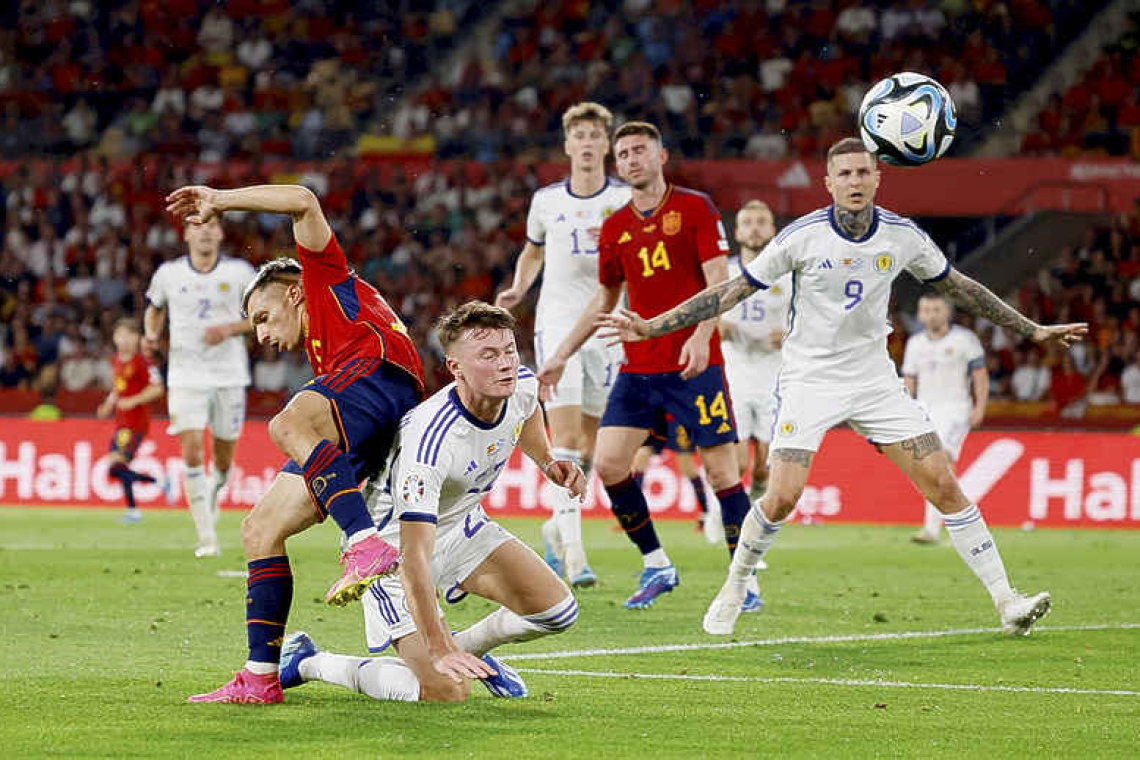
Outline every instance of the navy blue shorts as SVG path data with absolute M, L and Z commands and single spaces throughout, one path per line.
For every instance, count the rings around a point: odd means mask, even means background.
M 654 453 L 660 454 L 667 449 L 679 453 L 691 453 L 695 448 L 691 437 L 685 427 L 669 416 L 664 427 L 652 430 L 646 444 L 652 447 Z
M 144 434 L 138 432 L 125 427 L 116 429 L 112 437 L 110 451 L 118 453 L 129 463 L 135 456 L 139 447 L 145 438 Z
M 298 392 L 314 391 L 329 399 L 335 423 L 341 438 L 340 449 L 345 450 L 358 482 L 380 473 L 385 464 L 402 417 L 420 401 L 420 394 L 414 378 L 404 371 L 380 359 L 358 359 L 350 362 L 341 370 L 315 378 Z M 303 468 L 290 459 L 281 471 L 303 476 Z
M 721 366 L 712 366 L 691 380 L 682 380 L 680 372 L 645 374 L 621 372 L 612 387 L 600 427 L 628 427 L 660 432 L 675 425 L 678 444 L 684 436 L 690 440 L 686 450 L 696 447 L 707 448 L 737 441 L 731 401 Z M 681 435 L 680 428 L 684 429 L 686 436 Z

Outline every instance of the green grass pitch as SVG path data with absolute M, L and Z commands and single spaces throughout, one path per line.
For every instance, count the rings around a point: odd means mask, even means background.
M 622 609 L 640 564 L 632 546 L 606 522 L 588 521 L 585 540 L 602 584 L 578 593 L 582 616 L 569 633 L 497 652 L 523 670 L 533 695 L 527 700 L 494 700 L 479 686 L 462 705 L 382 703 L 321 683 L 287 691 L 284 706 L 187 705 L 186 696 L 221 685 L 244 660 L 243 589 L 237 513 L 222 517 L 223 558 L 195 561 L 188 513 L 151 511 L 138 526 L 119 526 L 114 510 L 0 509 L 0 757 L 135 758 L 654 757 L 1140 757 L 1140 532 L 996 531 L 1013 582 L 1025 591 L 1051 590 L 1055 609 L 1031 637 L 1013 640 L 996 633 L 997 619 L 985 594 L 949 545 L 927 548 L 908 543 L 909 529 L 871 526 L 789 526 L 768 558 L 772 568 L 760 576 L 767 606 L 759 615 L 742 616 L 734 637 L 714 638 L 700 632 L 700 618 L 724 575 L 725 551 L 706 544 L 687 523 L 659 523 L 661 537 L 680 570 L 682 586 L 645 612 Z M 359 609 L 331 609 L 319 601 L 336 574 L 336 528 L 327 524 L 290 542 L 297 584 L 290 630 L 306 629 L 322 647 L 346 654 L 365 651 Z M 447 610 L 452 626 L 464 626 L 490 611 L 490 604 L 470 599 Z M 503 520 L 509 529 L 536 547 L 537 520 Z M 641 652 L 584 653 L 641 647 Z

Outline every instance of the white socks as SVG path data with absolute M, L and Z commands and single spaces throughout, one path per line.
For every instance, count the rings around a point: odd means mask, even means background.
M 561 541 L 565 562 L 572 573 L 579 571 L 586 565 L 586 558 L 582 541 L 581 516 L 581 503 L 571 496 L 568 489 L 555 486 L 556 498 L 553 517 Z M 580 464 L 580 452 L 572 449 L 554 448 L 552 453 L 555 460 L 565 460 Z
M 247 660 L 244 666 L 245 669 L 257 675 L 267 675 L 278 671 L 278 663 L 269 663 Z
M 415 675 L 403 660 L 391 657 L 370 658 L 354 657 L 323 652 L 318 653 L 300 662 L 299 673 L 305 681 L 316 680 L 336 684 L 379 700 L 400 701 L 418 701 L 420 696 L 420 685 Z
M 455 644 L 462 650 L 481 657 L 489 651 L 503 644 L 533 640 L 549 634 L 561 632 L 573 625 L 578 615 L 577 603 L 573 596 L 569 595 L 552 608 L 532 615 L 522 616 L 501 607 L 467 629 L 454 635 Z
M 643 564 L 644 568 L 662 568 L 670 566 L 671 562 L 663 548 L 659 548 L 643 555 Z
M 742 595 L 749 578 L 753 576 L 757 567 L 771 546 L 783 525 L 783 521 L 777 522 L 770 521 L 763 513 L 761 503 L 755 503 L 749 511 L 741 527 L 739 540 L 730 565 L 727 583 L 737 584 Z
M 187 467 L 185 474 L 185 489 L 189 508 L 197 530 L 199 547 L 217 547 L 217 538 L 215 528 L 215 520 L 210 499 L 211 487 L 207 480 L 204 466 Z
M 945 515 L 945 524 L 952 542 L 961 557 L 983 584 L 991 596 L 996 607 L 1013 594 L 1003 563 L 993 538 L 977 506 L 973 504 L 955 514 Z
M 935 537 L 940 536 L 943 522 L 943 517 L 941 512 L 931 503 L 927 501 L 924 508 L 923 532 L 930 536 Z

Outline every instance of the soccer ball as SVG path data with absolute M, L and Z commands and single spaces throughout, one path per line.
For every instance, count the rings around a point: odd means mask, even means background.
M 861 138 L 869 152 L 878 156 L 888 163 L 901 166 L 917 166 L 941 157 L 953 142 L 957 121 L 953 101 L 947 90 L 932 78 L 914 72 L 903 72 L 888 77 L 875 84 L 865 95 L 859 110 L 859 126 Z

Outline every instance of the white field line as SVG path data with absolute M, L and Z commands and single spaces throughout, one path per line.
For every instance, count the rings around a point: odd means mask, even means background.
M 965 684 L 929 683 L 865 679 L 810 678 L 796 677 L 757 677 L 647 673 L 625 673 L 609 671 L 595 671 L 519 668 L 519 673 L 594 678 L 731 682 L 740 682 L 770 684 L 813 684 L 862 687 L 900 688 L 987 692 L 1039 693 L 1140 697 L 1140 691 L 1107 689 L 1106 690 L 1074 688 Z
M 1001 633 L 1001 628 L 964 628 L 943 630 L 816 636 L 793 636 L 756 640 L 660 645 L 604 649 L 593 649 L 513 654 L 500 658 L 512 662 L 520 661 L 564 659 L 598 656 L 629 655 L 718 650 L 796 644 L 818 644 L 904 640 Z M 1140 629 L 1140 623 L 1110 623 L 1070 626 L 1037 626 L 1036 631 L 1067 632 Z

